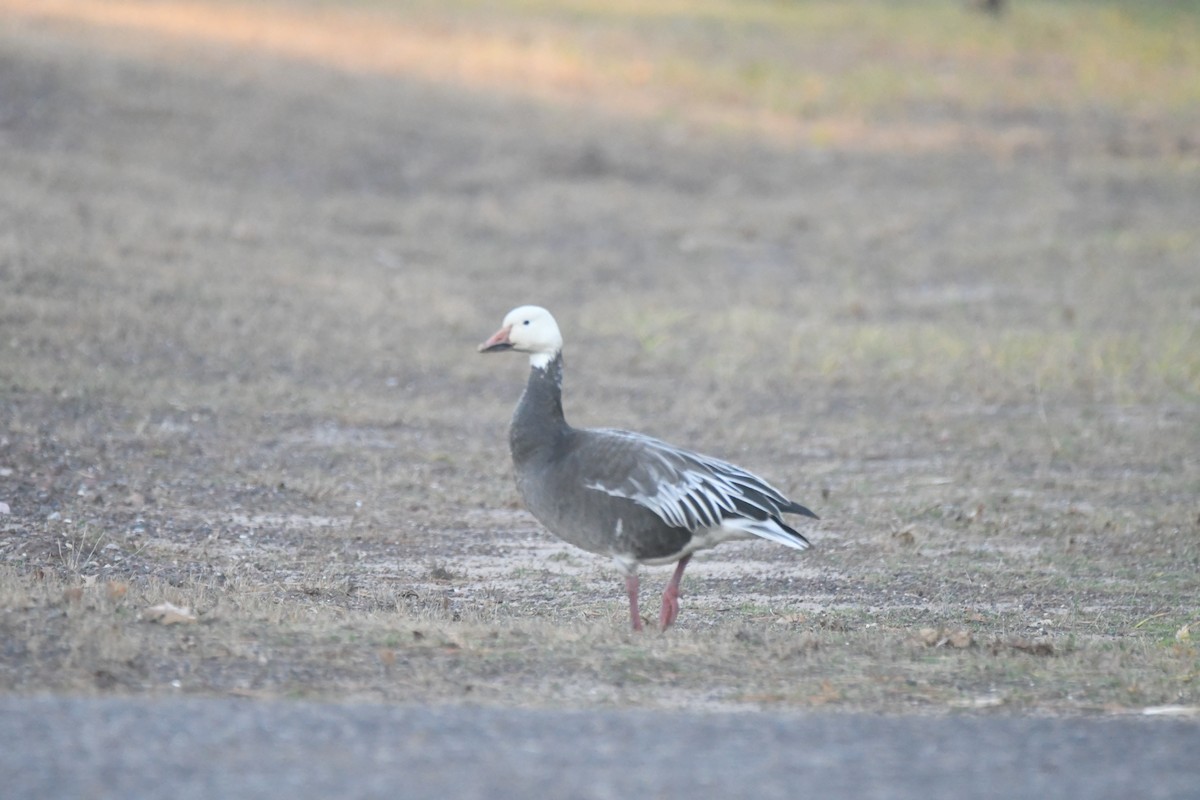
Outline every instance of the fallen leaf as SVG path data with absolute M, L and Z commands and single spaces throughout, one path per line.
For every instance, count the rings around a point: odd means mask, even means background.
M 107 594 L 110 600 L 118 600 L 124 597 L 128 590 L 128 584 L 119 581 L 111 580 L 106 583 Z
M 819 693 L 813 695 L 808 699 L 815 705 L 823 705 L 841 700 L 843 694 L 828 679 L 822 682 Z
M 1166 705 L 1164 706 L 1155 706 L 1143 708 L 1141 711 L 1141 715 L 1158 716 L 1196 716 L 1200 715 L 1200 706 Z
M 1055 651 L 1052 643 L 1046 640 L 1040 640 L 1036 641 L 1025 639 L 1013 638 L 1015 639 L 1009 639 L 1006 643 L 1009 648 L 1033 655 L 1042 656 L 1048 656 L 1053 655 Z
M 1006 701 L 1004 697 L 995 695 L 985 695 L 971 698 L 967 698 L 950 702 L 950 706 L 958 708 L 979 709 L 997 707 L 1003 705 Z
M 176 606 L 168 602 L 163 603 L 146 609 L 140 614 L 142 619 L 149 622 L 156 622 L 163 625 L 168 625 L 184 623 L 193 623 L 197 621 L 197 617 L 193 614 L 189 608 Z
M 965 628 L 948 633 L 947 640 L 951 647 L 958 649 L 963 649 L 971 647 L 973 643 L 973 637 L 971 632 Z
M 751 693 L 751 694 L 738 695 L 737 699 L 742 702 L 763 704 L 768 703 L 778 703 L 787 700 L 786 695 L 774 693 Z
M 948 630 L 943 628 L 922 628 L 918 634 L 919 641 L 927 647 L 943 647 L 947 646 L 957 649 L 965 649 L 970 647 L 974 644 L 973 635 L 969 629 Z
M 1187 623 L 1178 629 L 1178 630 L 1175 634 L 1176 641 L 1183 642 L 1191 640 L 1191 632 L 1190 628 L 1193 623 Z

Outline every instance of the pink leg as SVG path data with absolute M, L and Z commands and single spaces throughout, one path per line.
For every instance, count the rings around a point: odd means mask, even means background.
M 665 631 L 675 620 L 679 612 L 679 585 L 686 566 L 690 559 L 690 554 L 680 560 L 664 592 L 660 616 L 660 628 Z
M 644 628 L 639 612 L 638 604 L 639 582 L 637 574 L 633 573 L 626 576 L 626 586 L 629 598 L 631 619 L 633 630 L 640 631 Z

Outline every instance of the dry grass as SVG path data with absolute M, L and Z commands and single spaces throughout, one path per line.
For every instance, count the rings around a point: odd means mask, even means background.
M 486 597 L 431 603 L 431 595 L 394 595 L 394 586 L 355 586 L 354 596 L 370 595 L 372 608 L 344 608 L 345 586 L 308 580 L 299 591 L 307 600 L 280 598 L 280 587 L 242 576 L 202 584 L 124 583 L 5 569 L 3 602 L 11 651 L 3 662 L 3 680 L 10 690 L 216 693 L 258 697 L 356 698 L 395 702 L 461 702 L 532 706 L 617 706 L 719 708 L 780 706 L 921 711 L 997 708 L 1041 713 L 1120 710 L 1178 703 L 1196 677 L 1196 645 L 1174 639 L 1179 619 L 1167 614 L 1137 621 L 1122 613 L 1116 631 L 1097 625 L 1098 611 L 1067 612 L 1029 624 L 1020 613 L 965 612 L 945 621 L 947 628 L 914 627 L 932 615 L 902 611 L 850 609 L 802 614 L 743 607 L 738 620 L 708 624 L 671 636 L 634 636 L 617 630 L 612 615 L 577 609 L 550 619 Z M 199 611 L 197 622 L 162 626 L 145 618 L 145 610 L 164 601 Z
M 925 27 L 916 4 L 708 4 L 678 8 L 564 6 L 314 9 L 314 4 L 245 4 L 225 34 L 226 4 L 188 4 L 190 24 L 167 29 L 183 3 L 163 3 L 139 25 L 101 20 L 135 4 L 0 2 L 0 215 L 0 349 L 0 502 L 0 685 L 9 691 L 241 694 L 522 705 L 807 708 L 1074 713 L 1197 704 L 1196 573 L 1200 566 L 1200 311 L 1197 177 L 1190 112 L 1179 107 L 1197 73 L 1173 74 L 1163 59 L 1195 21 L 1174 6 L 1168 23 L 1106 5 L 1079 38 L 1054 38 L 1085 6 L 1029 3 L 999 24 L 940 7 Z M 823 515 L 804 557 L 755 543 L 725 547 L 690 566 L 680 624 L 666 635 L 630 636 L 619 582 L 609 566 L 554 542 L 515 506 L 503 431 L 525 370 L 516 360 L 477 358 L 473 348 L 510 306 L 531 300 L 554 308 L 569 339 L 568 413 L 579 423 L 630 426 L 734 459 L 768 476 Z M 445 28 L 428 65 L 447 64 L 480 36 L 509 43 L 514 71 L 482 69 L 492 83 L 338 62 L 319 38 L 309 51 L 235 36 L 266 19 L 292 44 L 340 30 L 347 55 L 374 34 Z M 719 122 L 729 110 L 751 107 L 806 125 L 865 116 L 875 131 L 934 114 L 974 134 L 926 147 L 872 147 Z M 577 56 L 591 93 L 520 88 L 528 49 L 551 43 Z M 961 79 L 914 90 L 856 85 L 830 54 L 851 44 L 880 70 L 909 76 L 943 63 Z M 975 146 L 1012 129 L 970 86 L 1003 67 L 1002 98 L 1035 133 L 1022 148 Z M 1134 98 L 1105 76 L 1089 90 L 1079 77 L 1099 45 L 1125 37 L 1112 63 L 1159 88 Z M 830 43 L 801 66 L 825 77 L 812 101 L 795 99 L 785 34 Z M 163 601 L 194 609 L 197 623 L 164 626 L 138 617 Z M 645 86 L 596 60 L 589 47 L 653 71 Z M 664 572 L 646 571 L 647 608 Z
M 325 0 L 227 0 L 154 2 L 97 0 L 3 0 L 10 13 L 107 29 L 116 42 L 171 57 L 162 41 L 224 49 L 247 49 L 357 72 L 378 73 L 573 102 L 596 103 L 609 111 L 699 122 L 813 145 L 887 151 L 972 146 L 1003 152 L 1043 144 L 1038 124 L 1023 117 L 1032 109 L 1053 110 L 1086 127 L 1097 109 L 1138 116 L 1146 129 L 1134 147 L 1162 150 L 1195 161 L 1196 141 L 1173 142 L 1161 125 L 1180 115 L 1193 120 L 1200 98 L 1200 18 L 1192 3 L 1022 3 L 1002 20 L 965 12 L 958 0 L 919 3 L 831 2 L 792 4 L 722 0 L 702 3 L 513 2 L 509 3 L 330 3 Z

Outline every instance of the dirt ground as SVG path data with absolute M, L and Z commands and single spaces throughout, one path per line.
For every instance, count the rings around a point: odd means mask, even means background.
M 1002 111 L 920 107 L 821 139 L 639 99 L 452 79 L 393 66 L 114 23 L 3 0 L 0 24 L 0 690 L 11 693 L 189 694 L 572 707 L 754 708 L 1045 714 L 1197 710 L 1200 694 L 1200 153 L 1194 115 L 1036 106 Z M 576 424 L 632 428 L 732 460 L 760 473 L 821 515 L 804 555 L 765 543 L 734 543 L 696 557 L 688 570 L 678 626 L 666 633 L 631 634 L 620 576 L 610 564 L 556 541 L 520 508 L 508 463 L 506 425 L 525 378 L 524 358 L 475 354 L 509 308 L 532 301 L 552 309 L 567 338 L 566 414 Z M 643 569 L 644 606 L 653 611 L 668 569 Z M 195 621 L 152 620 L 151 606 L 186 606 Z

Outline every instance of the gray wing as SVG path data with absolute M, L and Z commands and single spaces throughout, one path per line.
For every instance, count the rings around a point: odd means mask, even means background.
M 723 527 L 734 528 L 799 549 L 809 546 L 807 539 L 781 521 L 782 513 L 793 513 L 816 517 L 810 510 L 791 501 L 764 480 L 741 468 L 721 460 L 677 448 L 654 438 L 621 430 L 601 429 L 578 432 L 587 439 L 580 443 L 582 451 L 591 451 L 590 464 L 601 465 L 582 477 L 584 486 L 610 495 L 625 498 L 651 511 L 669 526 L 695 531 Z

